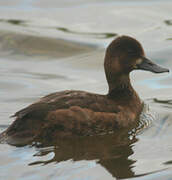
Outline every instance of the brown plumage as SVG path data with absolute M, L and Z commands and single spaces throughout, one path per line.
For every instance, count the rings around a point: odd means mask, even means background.
M 51 139 L 54 138 L 59 138 L 75 136 L 85 136 L 98 134 L 111 133 L 118 129 L 136 125 L 138 122 L 139 116 L 142 110 L 142 103 L 137 94 L 132 87 L 130 82 L 129 75 L 130 72 L 135 69 L 143 69 L 158 73 L 163 72 L 167 72 L 168 70 L 154 64 L 144 57 L 144 52 L 140 43 L 131 37 L 125 36 L 121 36 L 114 40 L 108 47 L 106 51 L 104 67 L 107 80 L 109 87 L 109 91 L 107 95 L 102 95 L 81 91 L 65 91 L 53 93 L 42 98 L 37 102 L 23 109 L 15 114 L 16 120 L 12 123 L 8 129 L 1 134 L 2 137 L 11 143 L 25 139 L 32 141 L 36 139 L 45 138 Z

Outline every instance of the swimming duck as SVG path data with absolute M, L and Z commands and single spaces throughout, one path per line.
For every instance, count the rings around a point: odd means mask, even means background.
M 0 135 L 12 139 L 18 139 L 27 138 L 32 139 L 41 137 L 45 138 L 47 137 L 56 138 L 74 136 L 86 136 L 113 132 L 117 129 L 128 127 L 138 123 L 140 113 L 142 112 L 143 104 L 139 97 L 131 85 L 129 75 L 131 71 L 140 69 L 157 73 L 169 72 L 169 70 L 158 65 L 157 65 L 145 57 L 144 51 L 140 43 L 134 38 L 127 36 L 120 36 L 111 42 L 106 51 L 104 63 L 104 67 L 109 89 L 108 93 L 105 95 L 96 94 L 83 91 L 78 91 L 68 90 L 60 92 L 56 92 L 48 95 L 42 98 L 38 101 L 19 111 L 14 114 L 15 121 Z

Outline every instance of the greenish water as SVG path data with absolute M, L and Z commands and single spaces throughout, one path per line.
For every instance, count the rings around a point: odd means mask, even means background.
M 68 89 L 77 89 L 99 93 L 106 93 L 107 87 L 103 67 L 103 62 L 105 47 L 118 35 L 126 34 L 134 37 L 142 43 L 149 58 L 160 64 L 172 69 L 172 63 L 171 59 L 172 55 L 172 3 L 170 0 L 132 1 L 128 0 L 118 1 L 114 1 L 96 0 L 92 1 L 80 0 L 75 1 L 59 0 L 39 0 L 35 1 L 31 0 L 17 0 L 9 1 L 0 1 L 0 115 L 0 131 L 5 130 L 13 120 L 10 116 L 17 111 L 43 96 L 52 92 Z M 32 179 L 41 180 L 87 180 L 136 179 L 156 180 L 159 179 L 172 179 L 172 78 L 171 73 L 167 74 L 152 74 L 148 72 L 135 71 L 131 74 L 132 84 L 142 99 L 148 104 L 150 109 L 147 113 L 142 115 L 142 126 L 148 127 L 136 134 L 123 132 L 104 136 L 81 138 L 62 141 L 57 140 L 53 145 L 49 144 L 33 146 L 16 147 L 5 144 L 0 144 L 0 179 L 5 180 L 28 180 Z

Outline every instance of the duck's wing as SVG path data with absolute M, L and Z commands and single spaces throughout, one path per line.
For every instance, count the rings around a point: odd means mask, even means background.
M 52 112 L 48 113 L 47 120 L 39 135 L 41 138 L 50 137 L 50 138 L 55 137 L 55 138 L 68 136 L 75 135 L 84 136 L 109 133 L 114 131 L 114 130 L 119 128 L 119 123 L 118 119 L 119 115 L 118 113 L 110 112 L 105 112 L 95 111 L 91 109 L 79 107 L 80 106 L 71 106 L 70 108 L 66 109 L 59 109 L 55 111 L 50 111 Z
M 12 117 L 15 117 L 22 118 L 26 116 L 32 117 L 33 116 L 38 118 L 44 118 L 49 112 L 61 109 L 67 109 L 73 106 L 77 106 L 81 108 L 86 108 L 96 112 L 111 112 L 115 113 L 119 112 L 119 108 L 116 105 L 106 98 L 106 96 L 102 95 L 95 94 L 82 91 L 63 91 L 59 92 L 53 93 L 41 98 L 40 100 L 21 110 L 15 113 Z

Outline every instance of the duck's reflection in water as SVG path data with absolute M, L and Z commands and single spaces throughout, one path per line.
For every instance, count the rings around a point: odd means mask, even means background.
M 85 137 L 74 137 L 66 139 L 61 139 L 63 140 L 58 139 L 53 142 L 53 148 L 48 148 L 52 146 L 52 142 L 48 141 L 48 144 L 46 140 L 41 140 L 41 144 L 37 144 L 38 152 L 33 156 L 40 156 L 38 157 L 45 156 L 51 152 L 55 153 L 52 159 L 44 161 L 36 161 L 29 164 L 30 165 L 37 165 L 41 164 L 45 165 L 54 162 L 56 163 L 69 160 L 77 161 L 84 160 L 96 160 L 96 162 L 108 170 L 114 177 L 119 178 L 123 178 L 134 177 L 134 172 L 132 171 L 133 163 L 136 162 L 128 158 L 133 152 L 132 148 L 133 144 L 138 140 L 134 135 L 129 135 L 129 131 L 126 129 L 124 130 L 120 130 L 114 133 L 114 134 Z

